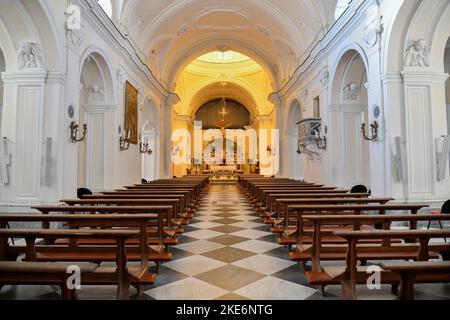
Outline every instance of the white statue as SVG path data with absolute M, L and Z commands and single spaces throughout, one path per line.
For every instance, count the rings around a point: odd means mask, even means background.
M 95 102 L 104 101 L 105 96 L 104 94 L 104 90 L 97 85 L 92 85 L 88 90 L 88 97 L 89 101 Z
M 428 56 L 428 48 L 426 43 L 425 40 L 421 39 L 412 44 L 406 51 L 405 58 L 405 66 L 415 67 L 420 66 L 418 67 L 430 66 L 430 64 Z
M 33 69 L 42 68 L 42 58 L 37 44 L 32 42 L 25 42 L 21 44 L 21 48 L 18 52 L 18 69 L 20 70 L 29 69 Z
M 343 99 L 349 101 L 354 101 L 358 100 L 359 96 L 359 86 L 355 83 L 350 83 L 350 84 L 346 86 L 343 90 Z

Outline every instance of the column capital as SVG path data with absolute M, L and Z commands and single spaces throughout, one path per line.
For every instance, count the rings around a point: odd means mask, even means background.
M 275 105 L 277 107 L 281 107 L 282 105 L 282 99 L 280 94 L 278 93 L 271 93 L 268 98 L 268 101 Z
M 164 102 L 166 107 L 171 107 L 176 104 L 180 102 L 181 100 L 177 94 L 175 93 L 169 93 L 166 98 Z

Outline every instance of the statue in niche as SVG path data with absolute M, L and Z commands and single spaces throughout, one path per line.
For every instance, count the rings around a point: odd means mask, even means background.
M 88 100 L 91 102 L 97 102 L 104 101 L 105 96 L 104 91 L 104 90 L 97 85 L 92 85 L 88 90 Z
M 429 67 L 430 65 L 428 49 L 426 42 L 422 39 L 416 41 L 406 50 L 405 59 L 405 66 L 416 67 Z
M 21 47 L 18 53 L 18 69 L 20 70 L 29 69 L 33 69 L 42 68 L 42 58 L 37 44 L 33 42 L 25 42 L 21 44 Z
M 350 83 L 350 84 L 346 86 L 343 90 L 343 99 L 347 101 L 354 101 L 358 100 L 359 96 L 359 86 L 355 83 Z

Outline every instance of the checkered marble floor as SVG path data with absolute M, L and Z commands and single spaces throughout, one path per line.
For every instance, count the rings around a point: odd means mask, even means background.
M 179 245 L 171 249 L 174 255 L 173 260 L 162 265 L 155 284 L 147 287 L 143 296 L 138 296 L 133 288 L 134 299 L 176 300 L 341 300 L 341 286 L 329 286 L 326 290 L 326 296 L 322 297 L 316 287 L 309 286 L 299 265 L 289 260 L 287 249 L 278 245 L 275 237 L 264 224 L 235 185 L 213 185 L 207 195 L 203 198 L 192 224 L 185 227 L 185 233 L 179 236 Z M 6 286 L 0 293 L 0 299 L 60 299 L 59 290 L 48 286 L 25 287 L 21 286 L 12 287 Z M 416 299 L 450 299 L 450 283 L 439 285 L 416 285 Z M 80 295 L 80 299 L 115 299 L 115 289 L 113 285 L 82 288 Z M 396 298 L 390 294 L 390 286 L 383 286 L 381 290 L 370 291 L 362 286 L 358 286 L 358 299 L 392 300 Z

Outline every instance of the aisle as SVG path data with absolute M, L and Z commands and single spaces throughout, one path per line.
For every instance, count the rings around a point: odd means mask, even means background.
M 214 185 L 204 198 L 193 222 L 180 237 L 180 245 L 172 249 L 175 255 L 174 260 L 163 265 L 156 284 L 146 294 L 155 299 L 179 299 L 183 300 L 206 299 L 262 299 L 277 300 L 319 298 L 318 290 L 307 286 L 299 265 L 289 260 L 286 249 L 277 245 L 274 235 L 268 231 L 268 227 L 260 222 L 254 211 L 235 185 Z

